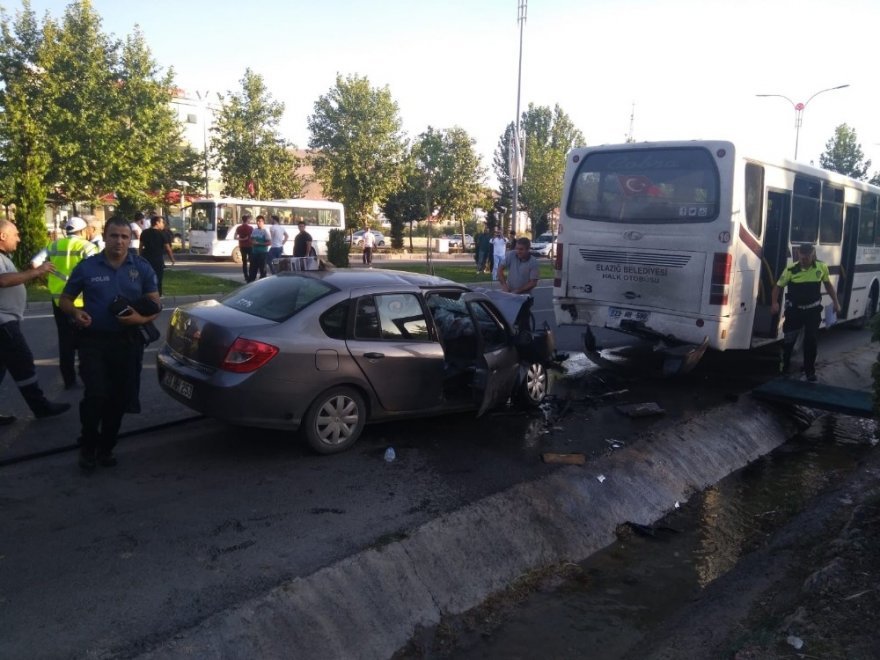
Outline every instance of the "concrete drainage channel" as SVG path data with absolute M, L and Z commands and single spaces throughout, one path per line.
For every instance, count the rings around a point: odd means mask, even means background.
M 436 626 L 444 615 L 462 614 L 532 570 L 565 561 L 581 561 L 613 541 L 616 527 L 626 521 L 651 525 L 681 501 L 776 448 L 797 432 L 795 419 L 781 410 L 742 396 L 739 401 L 703 413 L 678 426 L 644 436 L 623 449 L 581 467 L 564 467 L 544 479 L 521 484 L 427 523 L 400 540 L 365 551 L 304 577 L 291 580 L 266 594 L 211 617 L 140 657 L 147 658 L 190 657 L 223 657 L 388 658 L 405 646 L 417 629 Z M 876 348 L 866 347 L 834 362 L 832 383 L 847 387 L 864 388 Z

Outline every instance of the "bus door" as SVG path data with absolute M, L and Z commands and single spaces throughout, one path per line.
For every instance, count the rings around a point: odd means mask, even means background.
M 791 192 L 769 190 L 767 194 L 767 215 L 762 250 L 762 263 L 759 290 L 753 332 L 755 336 L 774 338 L 778 336 L 780 314 L 771 315 L 771 295 L 774 286 L 788 262 L 789 254 L 789 236 L 791 205 Z
M 841 309 L 840 318 L 847 318 L 854 280 L 860 212 L 859 206 L 845 205 L 844 235 L 841 260 L 840 276 L 837 285 L 837 291 Z

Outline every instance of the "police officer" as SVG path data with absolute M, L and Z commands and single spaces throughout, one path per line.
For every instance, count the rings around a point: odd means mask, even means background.
M 146 301 L 161 309 L 156 275 L 147 261 L 129 252 L 132 234 L 129 224 L 124 218 L 116 216 L 107 221 L 104 232 L 105 248 L 100 254 L 83 261 L 74 268 L 60 298 L 60 309 L 70 316 L 81 330 L 80 343 L 80 372 L 85 388 L 80 408 L 81 434 L 80 468 L 90 472 L 98 464 L 109 467 L 117 464 L 113 452 L 124 412 L 138 408 L 139 377 L 143 358 L 144 346 L 138 327 L 155 319 L 159 313 L 143 315 L 124 302 Z M 77 308 L 75 300 L 82 293 L 85 306 Z
M 78 332 L 70 317 L 61 311 L 58 303 L 60 295 L 73 268 L 85 258 L 99 252 L 97 246 L 82 236 L 88 225 L 81 217 L 70 217 L 66 226 L 66 237 L 55 240 L 37 254 L 31 261 L 32 268 L 37 268 L 48 260 L 54 267 L 47 278 L 47 287 L 51 295 L 53 312 L 58 335 L 59 365 L 66 390 L 76 386 L 75 362 L 76 346 Z M 75 301 L 75 306 L 82 307 L 83 303 L 81 295 Z
M 37 418 L 53 416 L 67 411 L 71 406 L 66 403 L 57 403 L 47 400 L 38 383 L 33 356 L 20 327 L 26 303 L 25 283 L 41 278 L 53 270 L 52 263 L 44 263 L 39 268 L 18 272 L 8 254 L 14 252 L 20 241 L 19 233 L 15 224 L 5 219 L 0 219 L 0 382 L 8 369 L 24 399 Z M 6 425 L 15 421 L 15 417 L 10 415 L 0 415 L 0 425 Z
M 817 334 L 822 317 L 821 284 L 833 302 L 835 312 L 839 314 L 840 308 L 836 292 L 830 281 L 828 266 L 815 258 L 814 247 L 809 243 L 802 243 L 798 249 L 798 260 L 786 268 L 773 288 L 771 312 L 775 315 L 779 313 L 779 292 L 787 286 L 786 305 L 783 327 L 784 334 L 781 370 L 782 375 L 789 375 L 791 357 L 799 331 L 803 328 L 804 371 L 809 382 L 816 382 L 815 364 L 817 353 Z

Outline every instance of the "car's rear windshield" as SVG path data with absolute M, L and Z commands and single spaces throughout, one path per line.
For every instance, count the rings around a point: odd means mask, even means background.
M 255 316 L 274 321 L 283 321 L 291 317 L 319 299 L 335 291 L 337 289 L 321 280 L 306 276 L 291 274 L 281 274 L 277 276 L 257 281 L 222 298 L 220 302 L 225 305 Z
M 688 147 L 684 148 L 650 148 L 592 152 L 584 158 L 573 180 L 567 210 L 569 217 L 599 221 L 657 223 L 708 222 L 716 218 L 719 211 L 719 174 L 711 155 L 705 148 Z

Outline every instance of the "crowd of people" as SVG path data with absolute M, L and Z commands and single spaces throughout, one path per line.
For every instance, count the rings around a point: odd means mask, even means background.
M 21 328 L 26 302 L 26 283 L 44 279 L 50 294 L 58 338 L 59 365 L 65 389 L 77 388 L 76 354 L 84 393 L 80 405 L 79 466 L 88 473 L 99 465 L 110 467 L 118 462 L 113 452 L 124 414 L 140 412 L 139 392 L 144 346 L 159 335 L 153 323 L 161 311 L 161 289 L 166 257 L 174 264 L 173 241 L 162 216 L 154 215 L 145 227 L 146 217 L 138 212 L 131 221 L 118 215 L 107 220 L 101 233 L 98 223 L 71 216 L 66 223 L 64 236 L 54 238 L 30 260 L 29 268 L 19 271 L 10 257 L 21 243 L 18 229 L 12 220 L 0 219 L 0 381 L 8 370 L 20 392 L 36 419 L 67 413 L 71 406 L 67 403 L 49 401 L 38 384 L 33 355 Z M 0 426 L 16 422 L 13 415 L 0 415 Z

